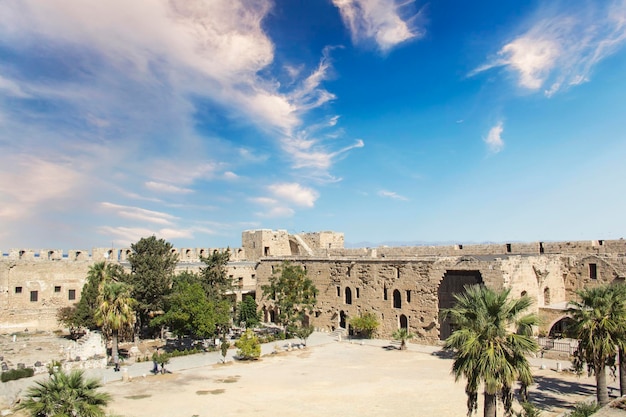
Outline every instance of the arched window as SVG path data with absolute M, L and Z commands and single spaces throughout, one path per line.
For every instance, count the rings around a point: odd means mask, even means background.
M 527 295 L 527 291 L 523 290 L 525 291 L 522 291 L 520 295 L 522 296 L 520 297 L 523 297 Z
M 393 293 L 393 307 L 396 308 L 401 308 L 401 296 L 400 291 L 396 289 Z
M 403 314 L 404 315 L 400 315 L 399 320 L 399 324 L 401 329 L 408 329 L 408 320 L 407 316 Z
M 352 293 L 350 288 L 346 286 L 345 291 L 345 303 L 348 304 L 352 304 Z

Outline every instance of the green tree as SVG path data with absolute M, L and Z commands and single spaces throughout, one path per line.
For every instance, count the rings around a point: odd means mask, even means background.
M 597 402 L 602 406 L 606 405 L 609 401 L 606 376 L 606 366 L 613 367 L 617 353 L 617 348 L 624 323 L 625 314 L 624 302 L 619 293 L 608 286 L 601 286 L 581 290 L 577 292 L 580 301 L 570 302 L 571 308 L 567 309 L 574 322 L 568 329 L 569 334 L 578 340 L 578 346 L 574 354 L 574 364 L 577 369 L 582 369 L 585 363 L 589 373 L 595 375 Z
M 407 340 L 411 340 L 414 336 L 413 334 L 409 332 L 406 328 L 400 328 L 395 331 L 392 335 L 393 338 L 401 342 L 400 350 L 406 350 L 407 346 Z
M 121 282 L 108 281 L 103 284 L 101 296 L 99 298 L 99 306 L 96 312 L 95 318 L 98 325 L 102 326 L 103 331 L 106 335 L 111 337 L 112 343 L 112 356 L 115 361 L 118 357 L 118 346 L 120 332 L 126 331 L 131 334 L 136 317 L 133 308 L 136 302 L 131 296 L 131 286 Z
M 232 280 L 227 274 L 226 268 L 230 259 L 230 249 L 223 252 L 215 251 L 207 257 L 201 257 L 201 261 L 206 265 L 200 269 L 199 278 L 202 285 L 209 299 L 214 300 L 222 299 L 234 289 Z
M 294 265 L 285 261 L 275 274 L 269 279 L 269 284 L 261 287 L 265 298 L 272 300 L 278 308 L 277 322 L 283 325 L 285 329 L 301 327 L 305 325 L 306 315 L 311 313 L 317 301 L 316 298 L 318 291 L 311 279 L 307 277 L 306 272 L 302 267 Z
M 301 326 L 293 329 L 293 330 L 289 332 L 293 334 L 301 340 L 304 346 L 306 346 L 308 338 L 309 338 L 314 331 L 314 327 L 309 325 L 303 325 Z
M 128 279 L 133 288 L 132 296 L 137 300 L 137 308 L 141 326 L 149 323 L 149 317 L 164 311 L 165 296 L 169 294 L 175 269 L 178 261 L 178 255 L 173 252 L 173 246 L 164 240 L 152 236 L 148 238 L 142 238 L 136 243 L 131 245 L 132 253 L 127 257 L 132 269 Z
M 238 349 L 237 354 L 241 359 L 248 360 L 255 360 L 259 358 L 261 353 L 261 346 L 259 341 L 257 337 L 251 329 L 247 329 L 235 343 L 235 345 Z
M 227 310 L 227 315 L 230 305 L 224 306 L 222 301 L 210 301 L 207 296 L 202 286 L 199 282 L 190 282 L 187 280 L 176 281 L 172 292 L 167 298 L 165 304 L 166 309 L 165 313 L 152 319 L 151 324 L 159 326 L 168 326 L 173 333 L 179 337 L 186 335 L 190 335 L 202 338 L 207 338 L 216 334 L 217 325 L 222 324 L 224 312 L 217 310 L 221 308 Z
M 237 324 L 245 323 L 246 327 L 254 327 L 260 323 L 260 315 L 257 310 L 257 306 L 256 302 L 252 296 L 246 295 L 243 300 L 239 304 L 238 311 Z
M 620 303 L 617 312 L 620 316 L 618 319 L 621 324 L 618 326 L 616 334 L 614 335 L 616 339 L 618 350 L 618 360 L 620 389 L 620 396 L 626 395 L 626 285 L 620 284 L 616 284 L 609 287 L 613 291 L 617 303 Z
M 105 417 L 104 407 L 109 403 L 111 399 L 109 394 L 95 391 L 102 386 L 96 379 L 84 379 L 83 372 L 76 370 L 68 374 L 62 371 L 55 372 L 46 381 L 38 381 L 26 391 L 25 400 L 19 404 L 18 409 L 27 411 L 33 417 Z
M 532 338 L 532 327 L 538 324 L 537 317 L 531 314 L 522 316 L 523 312 L 533 303 L 529 297 L 524 296 L 517 300 L 509 299 L 510 290 L 496 291 L 481 285 L 465 286 L 465 293 L 455 294 L 456 303 L 454 307 L 443 311 L 443 315 L 451 320 L 457 329 L 445 342 L 444 348 L 454 351 L 453 371 L 456 382 L 463 377 L 467 380 L 465 390 L 468 397 L 468 417 L 476 410 L 479 384 L 484 384 L 484 417 L 496 417 L 496 397 L 500 394 L 506 413 L 510 413 L 512 402 L 512 386 L 518 379 L 524 388 L 532 384 L 532 375 L 526 355 L 538 350 L 537 342 Z M 518 332 L 510 332 L 510 328 L 516 328 Z
M 103 262 L 93 264 L 89 269 L 86 280 L 81 292 L 80 299 L 76 306 L 73 316 L 69 322 L 65 323 L 67 325 L 71 322 L 74 327 L 90 329 L 91 330 L 99 328 L 95 318 L 96 312 L 99 306 L 99 298 L 104 282 L 108 280 L 119 281 L 123 281 L 126 275 L 123 269 L 119 264 L 115 264 Z
M 361 336 L 369 339 L 375 334 L 380 324 L 377 317 L 373 312 L 367 312 L 357 317 L 351 318 L 350 321 L 350 326 Z

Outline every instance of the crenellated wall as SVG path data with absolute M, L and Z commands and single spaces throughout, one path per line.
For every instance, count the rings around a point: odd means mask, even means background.
M 265 319 L 269 322 L 275 309 L 270 300 L 264 299 L 260 286 L 265 284 L 285 260 L 302 266 L 320 291 L 316 310 L 308 319 L 314 327 L 330 330 L 347 326 L 351 318 L 367 311 L 373 312 L 381 320 L 380 336 L 387 337 L 399 327 L 406 327 L 425 342 L 436 342 L 450 331 L 449 325 L 438 316 L 442 308 L 450 307 L 456 293 L 462 291 L 464 285 L 479 282 L 494 288 L 510 288 L 512 296 L 529 295 L 534 301 L 533 311 L 547 316 L 541 330 L 547 332 L 555 317 L 563 315 L 568 301 L 573 299 L 577 289 L 607 283 L 623 283 L 626 276 L 626 243 L 623 239 L 569 242 L 545 242 L 500 244 L 364 248 L 352 249 L 344 248 L 344 234 L 328 231 L 293 235 L 284 230 L 244 230 L 241 248 L 176 248 L 172 250 L 179 256 L 178 270 L 198 271 L 203 265 L 201 258 L 216 252 L 231 251 L 227 273 L 235 285 L 234 297 L 238 300 L 246 293 L 255 295 Z M 93 248 L 90 252 L 86 250 L 26 249 L 16 248 L 0 255 L 0 332 L 28 329 L 55 329 L 57 308 L 77 303 L 90 265 L 106 260 L 127 267 L 131 248 Z

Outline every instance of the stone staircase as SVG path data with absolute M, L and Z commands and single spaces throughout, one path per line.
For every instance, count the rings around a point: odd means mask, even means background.
M 338 328 L 329 334 L 329 336 L 338 341 L 346 340 L 347 336 L 347 330 L 343 328 Z

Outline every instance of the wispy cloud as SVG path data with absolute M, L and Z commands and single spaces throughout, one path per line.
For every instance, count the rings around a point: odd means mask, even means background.
M 271 193 L 278 198 L 284 201 L 292 203 L 298 206 L 307 207 L 313 207 L 319 195 L 319 193 L 311 188 L 305 187 L 297 183 L 280 183 L 278 184 L 274 184 L 268 187 Z
M 575 11 L 567 5 L 567 12 L 548 12 L 549 18 L 543 13 L 539 13 L 540 18 L 531 24 L 528 30 L 503 46 L 496 56 L 470 73 L 472 75 L 497 67 L 504 67 L 517 74 L 519 86 L 531 90 L 543 90 L 547 96 L 589 80 L 594 66 L 599 62 L 622 47 L 626 41 L 626 1 L 608 1 L 606 2 L 590 2 Z
M 192 189 L 179 187 L 174 185 L 163 183 L 161 182 L 149 181 L 145 183 L 146 188 L 154 191 L 168 193 L 183 194 L 192 193 L 193 191 Z
M 494 126 L 490 129 L 487 135 L 484 139 L 484 141 L 492 153 L 497 153 L 501 151 L 504 146 L 504 142 L 502 139 L 501 135 L 503 131 L 503 123 L 499 122 Z
M 401 201 L 408 201 L 410 200 L 406 197 L 401 195 L 395 192 L 386 190 L 381 190 L 377 192 L 379 196 L 384 198 L 388 198 Z
M 144 209 L 143 208 L 120 205 L 108 202 L 104 202 L 100 205 L 107 210 L 112 210 L 117 216 L 130 219 L 151 223 L 167 225 L 172 225 L 173 221 L 177 219 L 177 217 L 167 213 Z
M 334 5 L 339 8 L 343 21 L 350 31 L 354 43 L 359 44 L 366 40 L 374 41 L 381 51 L 385 52 L 400 44 L 409 40 L 423 36 L 423 32 L 412 23 L 416 16 L 406 16 L 401 9 L 406 8 L 414 2 L 410 1 L 401 3 L 394 0 L 332 0 Z

